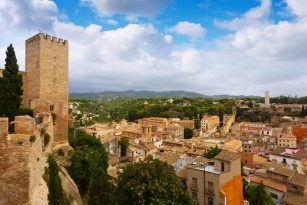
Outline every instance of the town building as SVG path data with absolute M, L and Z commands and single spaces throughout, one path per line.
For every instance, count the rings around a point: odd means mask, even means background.
M 264 123 L 252 122 L 243 122 L 241 123 L 240 124 L 240 133 L 241 135 L 250 134 L 261 135 L 262 131 L 265 127 L 265 124 Z
M 223 150 L 214 158 L 212 162 L 204 160 L 194 161 L 182 169 L 177 172 L 177 176 L 191 194 L 194 204 L 205 205 L 223 204 L 232 205 L 243 204 L 242 182 L 240 162 L 240 153 Z
M 277 149 L 272 152 L 269 156 L 269 160 L 271 161 L 275 161 L 287 167 L 288 169 L 297 171 L 300 174 L 305 174 L 304 171 L 305 168 L 303 163 L 307 158 L 307 151 L 303 149 L 297 148 L 286 148 L 278 147 Z
M 277 139 L 277 143 L 278 147 L 295 148 L 297 147 L 297 140 L 295 135 L 287 134 L 281 134 Z
M 218 129 L 220 125 L 220 121 L 218 116 L 216 116 L 204 115 L 201 120 L 201 129 L 205 132 L 212 132 L 210 133 L 217 131 L 217 129 Z
M 140 119 L 138 120 L 138 124 L 143 125 L 149 125 L 154 126 L 165 129 L 169 124 L 169 122 L 167 118 L 153 117 L 148 117 L 150 118 L 146 118 Z
M 184 128 L 178 124 L 170 124 L 166 129 L 165 127 L 165 131 L 168 133 L 169 137 L 174 138 L 184 138 Z

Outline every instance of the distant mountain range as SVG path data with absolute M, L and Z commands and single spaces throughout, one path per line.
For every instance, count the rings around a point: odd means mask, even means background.
M 241 95 L 237 96 L 229 95 L 204 95 L 196 92 L 180 91 L 142 91 L 128 90 L 126 91 L 108 91 L 93 93 L 71 93 L 70 92 L 69 97 L 74 98 L 85 98 L 96 99 L 110 97 L 125 97 L 144 98 L 165 97 L 174 97 L 172 98 L 180 97 L 197 98 L 195 97 L 210 98 L 215 98 L 219 99 L 224 98 L 238 98 L 236 99 L 245 98 L 260 98 L 260 96 L 247 96 Z

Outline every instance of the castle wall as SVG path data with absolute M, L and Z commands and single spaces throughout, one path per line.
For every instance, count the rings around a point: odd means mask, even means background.
M 50 152 L 52 141 L 52 137 L 48 146 L 44 146 L 44 136 L 40 134 L 42 133 L 41 130 L 44 129 L 52 136 L 53 126 L 52 119 L 50 113 L 40 113 L 43 120 L 41 123 L 37 124 L 32 134 L 26 134 L 18 133 L 15 128 L 15 134 L 8 135 L 0 138 L 0 204 L 12 205 L 19 204 L 46 205 L 48 204 L 47 200 L 48 188 L 46 184 L 42 178 L 46 164 L 46 156 L 45 151 Z M 25 122 L 31 124 L 37 120 L 27 116 L 17 116 L 17 125 Z M 36 138 L 34 142 L 30 142 L 30 136 L 35 134 Z M 19 129 L 23 132 L 25 130 Z
M 8 132 L 8 118 L 0 118 L 0 138 L 3 137 L 7 136 Z
M 35 122 L 34 118 L 33 118 L 29 116 L 16 116 L 15 119 L 15 132 L 21 134 L 25 134 L 32 135 L 34 134 Z

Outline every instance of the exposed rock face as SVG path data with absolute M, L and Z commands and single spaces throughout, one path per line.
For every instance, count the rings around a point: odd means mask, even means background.
M 64 167 L 60 165 L 60 167 L 59 165 L 60 170 L 59 174 L 62 181 L 62 185 L 69 199 L 72 199 L 72 204 L 75 205 L 83 205 L 81 197 L 79 193 L 79 191 L 74 181 L 72 180 L 67 171 Z
M 38 185 L 35 188 L 33 194 L 31 198 L 31 204 L 34 205 L 48 205 L 48 187 L 46 183 L 43 178 L 41 178 Z

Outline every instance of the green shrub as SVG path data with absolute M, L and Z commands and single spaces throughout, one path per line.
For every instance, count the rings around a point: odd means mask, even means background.
M 28 115 L 32 117 L 33 117 L 33 110 L 32 109 L 24 108 L 19 108 L 19 109 L 16 115 Z
M 32 143 L 36 141 L 36 137 L 37 136 L 33 135 L 31 137 L 30 135 L 29 141 Z

